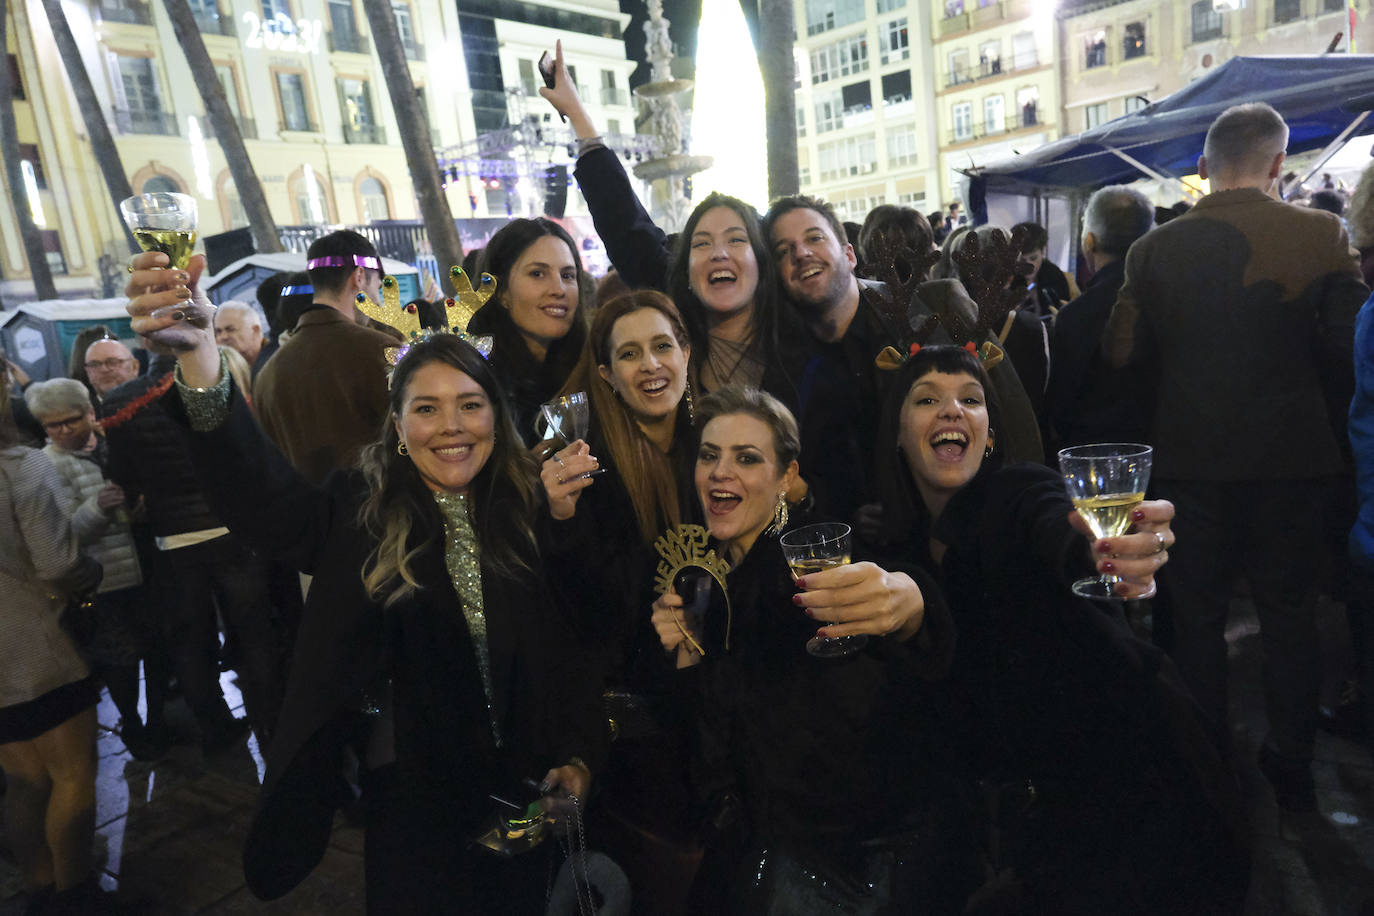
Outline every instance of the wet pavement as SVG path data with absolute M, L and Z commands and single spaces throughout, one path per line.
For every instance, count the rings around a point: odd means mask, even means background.
M 245 886 L 239 858 L 264 764 L 254 737 L 209 760 L 194 746 L 174 748 L 167 758 L 152 765 L 132 760 L 113 730 L 119 717 L 106 697 L 100 708 L 97 856 L 104 885 L 134 903 L 133 911 L 158 916 L 189 914 L 351 914 L 363 912 L 362 831 L 338 819 L 325 859 L 306 881 L 288 896 L 268 904 L 255 899 Z M 1263 916 L 1374 916 L 1374 765 L 1363 747 L 1322 732 L 1318 737 L 1315 772 L 1321 815 L 1301 817 L 1281 816 L 1254 758 L 1265 729 L 1259 674 L 1261 662 L 1258 627 L 1246 603 L 1238 601 L 1230 630 L 1233 740 L 1237 775 L 1249 806 L 1255 846 L 1251 891 L 1246 914 Z M 1340 606 L 1324 603 L 1320 614 L 1328 671 L 1335 674 L 1348 662 L 1348 637 Z M 25 901 L 17 871 L 0 847 L 0 916 L 19 916 Z M 241 700 L 230 675 L 223 677 L 226 695 L 241 716 Z

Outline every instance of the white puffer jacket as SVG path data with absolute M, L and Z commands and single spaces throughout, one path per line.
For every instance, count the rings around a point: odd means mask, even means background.
M 68 452 L 49 442 L 43 450 L 52 460 L 65 487 L 67 500 L 66 508 L 82 551 L 101 563 L 105 573 L 98 592 L 106 593 L 136 586 L 142 583 L 141 569 L 128 522 L 103 512 L 97 505 L 97 495 L 107 482 L 100 467 L 90 455 L 78 452 Z

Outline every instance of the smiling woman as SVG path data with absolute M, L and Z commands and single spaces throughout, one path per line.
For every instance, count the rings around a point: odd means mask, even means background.
M 496 292 L 469 322 L 468 333 L 493 336 L 495 341 L 489 362 L 512 406 L 517 430 L 528 446 L 538 441 L 533 425 L 541 403 L 556 395 L 577 362 L 585 337 L 585 311 L 581 306 L 583 271 L 574 241 L 558 223 L 542 218 L 513 220 L 496 233 L 483 251 L 481 269 L 496 279 Z
M 387 422 L 353 467 L 316 486 L 304 480 L 264 438 L 206 331 L 192 349 L 178 353 L 177 381 L 168 410 L 178 409 L 210 502 L 230 528 L 255 548 L 314 576 L 301 621 L 299 651 L 267 760 L 262 799 L 245 844 L 244 866 L 250 889 L 265 900 L 286 894 L 320 862 L 338 801 L 337 774 L 347 748 L 361 735 L 366 826 L 365 864 L 368 912 L 530 912 L 541 910 L 555 843 L 530 843 L 518 856 L 493 856 L 478 843 L 516 829 L 496 798 L 528 797 L 565 809 L 586 797 L 604 742 L 595 675 L 578 649 L 546 575 L 535 524 L 541 507 L 533 460 L 520 440 L 489 364 L 474 347 L 448 333 L 413 343 L 391 374 Z M 173 293 L 141 254 L 129 281 L 134 330 L 156 332 L 169 320 L 151 315 Z M 541 820 L 538 806 L 520 813 L 522 833 Z M 189 267 L 193 287 L 205 264 L 198 255 Z

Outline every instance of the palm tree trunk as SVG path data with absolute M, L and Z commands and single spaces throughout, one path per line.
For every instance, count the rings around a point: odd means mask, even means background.
M 193 13 L 186 0 L 163 0 L 177 40 L 182 49 L 202 98 L 208 120 L 220 145 L 242 205 L 247 216 L 257 250 L 261 252 L 283 252 L 284 248 L 256 171 L 246 149 L 238 123 L 233 114 L 205 46 Z
M 40 232 L 33 220 L 26 186 L 23 181 L 13 103 L 13 87 L 8 66 L 0 67 L 0 156 L 4 161 L 5 174 L 23 245 L 38 299 L 57 299 L 57 294 L 45 253 Z M 8 13 L 0 8 L 0 50 L 6 47 L 8 20 Z
M 770 199 L 799 193 L 799 182 L 794 83 L 795 78 L 794 45 L 794 10 L 792 0 L 759 0 L 758 56 L 765 97 L 765 116 L 767 151 L 768 187 Z
M 413 186 L 435 258 L 441 267 L 462 264 L 463 251 L 456 225 L 441 184 L 426 113 L 417 98 L 390 0 L 363 2 L 395 115 Z M 447 271 L 441 269 L 440 283 L 450 295 L 453 291 Z M 435 63 L 446 66 L 452 62 Z
M 123 166 L 118 151 L 62 7 L 62 0 L 43 0 L 43 4 L 61 58 L 76 99 L 96 161 L 99 165 L 117 214 L 120 202 L 134 194 Z M 131 233 L 125 225 L 126 241 L 132 253 L 140 250 Z

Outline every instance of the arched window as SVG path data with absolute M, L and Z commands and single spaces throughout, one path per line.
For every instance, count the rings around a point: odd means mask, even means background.
M 317 173 L 307 166 L 290 177 L 288 184 L 290 197 L 294 205 L 295 216 L 299 225 L 317 225 L 326 224 L 331 221 L 331 205 L 324 182 Z
M 363 216 L 364 222 L 390 219 L 389 206 L 385 190 L 380 181 L 370 176 L 363 179 L 359 184 L 359 193 L 362 203 Z
M 158 174 L 152 176 L 144 181 L 140 193 L 154 193 L 158 192 L 183 193 L 183 189 L 170 177 Z

